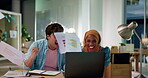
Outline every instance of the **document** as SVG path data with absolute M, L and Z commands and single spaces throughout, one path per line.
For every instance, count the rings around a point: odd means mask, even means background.
M 54 33 L 55 36 L 57 40 L 59 46 L 60 52 L 61 54 L 65 53 L 65 46 L 66 48 L 65 39 L 65 34 L 61 32 L 56 32 L 58 33 Z
M 59 71 L 52 71 L 40 70 L 33 70 L 28 72 L 31 74 L 35 74 L 48 75 L 56 75 L 60 73 Z
M 24 54 L 20 51 L 8 44 L 2 41 L 0 43 L 0 54 L 13 63 L 20 66 L 21 64 L 22 66 L 25 56 L 25 54 Z
M 0 11 L 0 19 L 4 18 L 4 16 Z
M 16 77 L 27 76 L 28 71 L 9 71 L 5 74 L 3 75 L 6 77 Z
M 66 52 L 82 52 L 80 41 L 78 37 L 75 33 L 66 33 L 65 39 L 66 45 Z
M 82 51 L 79 38 L 78 37 L 75 33 L 65 33 L 61 32 L 58 32 L 54 33 L 54 34 L 57 40 L 61 54 L 68 52 L 82 52 Z

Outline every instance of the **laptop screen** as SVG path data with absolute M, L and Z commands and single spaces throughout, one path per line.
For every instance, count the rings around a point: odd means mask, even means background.
M 65 63 L 66 63 L 65 66 L 65 78 L 85 78 L 83 77 L 88 78 L 98 78 L 103 77 L 104 67 L 105 53 L 103 52 L 66 52 Z

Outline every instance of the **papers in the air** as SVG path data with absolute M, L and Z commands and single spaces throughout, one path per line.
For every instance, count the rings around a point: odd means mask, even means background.
M 27 71 L 9 71 L 5 74 L 3 75 L 6 77 L 18 77 L 23 76 L 27 76 Z
M 82 51 L 79 38 L 78 37 L 75 33 L 66 33 L 58 32 L 53 34 L 55 35 L 55 36 L 58 42 L 59 46 L 59 47 L 61 54 L 68 52 L 81 52 Z
M 0 11 L 0 19 L 4 18 L 4 16 Z
M 55 36 L 58 42 L 59 47 L 61 54 L 64 53 L 65 53 L 65 45 L 66 47 L 65 40 L 65 34 L 63 33 L 54 33 Z
M 33 70 L 28 72 L 31 74 L 36 74 L 49 75 L 56 75 L 60 73 L 59 71 L 52 71 L 40 70 Z
M 25 54 L 24 54 L 20 51 L 6 43 L 2 41 L 0 43 L 0 54 L 13 63 L 18 65 L 22 65 L 25 57 Z

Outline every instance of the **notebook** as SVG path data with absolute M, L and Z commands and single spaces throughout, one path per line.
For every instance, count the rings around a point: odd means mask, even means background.
M 64 72 L 65 78 L 101 78 L 103 77 L 104 67 L 105 53 L 103 52 L 66 52 L 65 61 L 65 74 Z
M 33 70 L 28 72 L 30 73 L 28 74 L 34 74 L 47 75 L 54 75 L 52 76 L 59 74 L 61 72 L 57 71 L 52 71 L 40 70 Z

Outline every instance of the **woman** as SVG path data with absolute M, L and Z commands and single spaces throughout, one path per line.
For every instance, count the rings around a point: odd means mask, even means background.
M 104 67 L 105 65 L 104 69 L 105 75 L 103 76 L 107 76 L 108 72 L 107 74 L 107 70 L 106 72 L 108 66 L 109 66 L 110 61 L 110 57 L 111 53 L 110 55 L 110 49 L 108 47 L 104 47 L 100 46 L 101 38 L 100 34 L 95 30 L 90 30 L 86 32 L 84 38 L 84 43 L 83 41 L 84 45 L 83 50 L 85 52 L 101 52 L 99 51 L 104 52 L 105 52 L 105 62 Z

